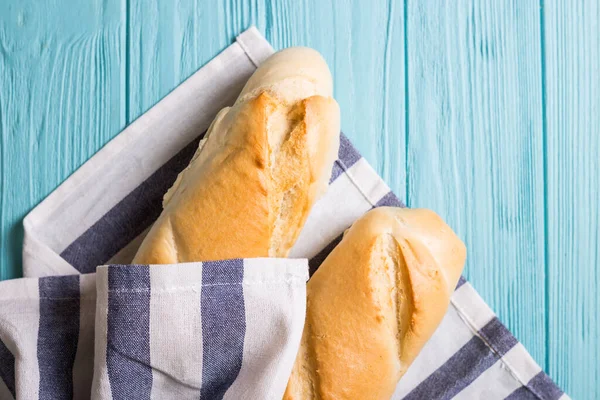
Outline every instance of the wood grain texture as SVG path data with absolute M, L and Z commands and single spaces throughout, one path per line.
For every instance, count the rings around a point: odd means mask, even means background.
M 14 278 L 21 275 L 22 221 L 23 216 L 124 126 L 120 121 L 122 89 L 119 66 L 123 60 L 123 24 L 119 1 L 109 0 L 102 2 L 74 2 L 65 7 L 31 0 L 0 2 L 0 144 L 1 164 L 0 245 L 2 249 L 0 257 L 0 279 Z M 72 24 L 74 18 L 84 23 Z
M 443 7 L 431 2 L 408 2 L 407 19 L 409 101 L 408 168 L 409 206 L 432 208 L 441 214 L 465 241 L 468 251 L 466 275 L 484 298 L 542 366 L 546 357 L 546 327 L 545 298 L 543 150 L 540 27 L 538 5 L 532 2 L 463 0 Z
M 548 370 L 574 399 L 600 399 L 600 320 L 597 316 L 600 312 L 600 281 L 598 269 L 600 265 L 600 214 L 598 210 L 600 187 L 600 6 L 596 0 L 569 3 L 545 0 L 543 8 L 545 64 L 546 142 L 547 194 L 548 278 Z
M 20 276 L 22 217 L 101 146 L 234 40 L 235 36 L 254 23 L 276 48 L 305 44 L 320 51 L 331 67 L 342 112 L 342 128 L 392 188 L 412 206 L 434 208 L 465 239 L 469 249 L 467 277 L 534 357 L 573 398 L 600 398 L 599 323 L 596 317 L 600 309 L 598 267 L 600 214 L 597 210 L 600 185 L 600 97 L 600 13 L 596 0 L 576 2 L 525 0 L 461 0 L 457 2 L 368 0 L 110 0 L 76 1 L 3 0 L 0 5 L 0 280 Z

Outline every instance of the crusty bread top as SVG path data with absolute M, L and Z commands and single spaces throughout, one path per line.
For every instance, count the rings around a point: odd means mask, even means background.
M 164 210 L 147 235 L 134 259 L 134 263 L 157 264 L 251 257 L 286 256 L 297 238 L 313 204 L 327 189 L 333 163 L 337 157 L 340 126 L 338 105 L 331 96 L 331 76 L 325 62 L 316 51 L 305 48 L 290 48 L 274 54 L 260 66 L 250 79 L 234 105 L 219 112 L 189 165 L 178 177 L 172 188 L 166 193 L 163 204 Z
M 248 81 L 237 99 L 236 103 L 246 101 L 261 92 L 266 91 L 275 96 L 281 101 L 287 104 L 292 104 L 309 97 L 314 96 L 333 97 L 333 84 L 331 74 L 325 61 L 317 51 L 306 47 L 293 47 L 278 52 L 269 57 L 251 77 Z
M 370 211 L 354 224 L 312 277 L 307 286 L 307 317 L 299 353 L 286 392 L 285 399 L 390 399 L 398 381 L 442 320 L 462 270 L 466 255 L 464 245 L 438 215 L 428 210 L 381 207 Z

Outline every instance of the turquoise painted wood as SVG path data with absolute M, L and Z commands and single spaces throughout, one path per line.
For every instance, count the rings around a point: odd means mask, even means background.
M 580 398 L 600 398 L 598 386 L 600 379 L 600 322 L 599 270 L 600 262 L 600 213 L 598 209 L 600 197 L 600 4 L 596 1 L 568 4 L 558 1 L 547 1 L 543 14 L 544 40 L 543 45 L 545 61 L 543 74 L 545 111 L 545 153 L 547 267 L 548 371 L 562 384 L 574 387 L 573 394 L 578 393 Z M 594 386 L 593 396 L 587 396 L 579 387 Z
M 545 360 L 547 356 L 545 261 L 544 214 L 543 128 L 541 62 L 540 12 L 538 3 L 522 1 L 465 0 L 441 5 L 430 2 L 410 2 L 407 10 L 408 64 L 408 197 L 410 205 L 432 208 L 445 217 L 468 244 L 467 274 L 483 297 L 538 361 Z
M 295 44 L 312 46 L 323 53 L 334 73 L 336 96 L 342 109 L 342 128 L 395 191 L 414 207 L 429 207 L 441 214 L 468 244 L 467 277 L 543 368 L 575 399 L 600 399 L 600 307 L 599 242 L 600 134 L 600 9 L 596 0 L 570 2 L 555 0 L 463 0 L 452 2 L 428 1 L 288 0 L 218 1 L 184 0 L 110 0 L 76 1 L 4 0 L 0 2 L 0 280 L 21 276 L 22 217 L 120 130 L 233 41 L 235 35 L 254 23 L 277 49 Z

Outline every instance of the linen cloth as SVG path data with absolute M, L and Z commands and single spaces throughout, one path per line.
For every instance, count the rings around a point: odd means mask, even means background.
M 339 158 L 335 163 L 328 191 L 315 206 L 288 260 L 232 260 L 164 266 L 127 266 L 148 229 L 161 212 L 162 196 L 191 158 L 204 131 L 220 108 L 232 103 L 255 68 L 274 51 L 255 28 L 249 29 L 225 50 L 117 136 L 69 178 L 26 217 L 23 257 L 25 279 L 0 283 L 0 398 L 110 398 L 215 398 L 280 399 L 299 343 L 304 318 L 307 269 L 312 273 L 341 238 L 341 233 L 370 208 L 386 205 L 404 206 L 342 133 Z M 461 278 L 443 322 L 400 382 L 393 399 L 568 399 L 492 312 L 468 282 Z
M 116 265 L 99 267 L 93 274 L 25 278 L 0 283 L 0 399 L 167 399 L 268 399 L 281 397 L 296 356 L 304 321 L 306 288 L 308 269 L 306 259 L 242 259 L 211 262 L 153 266 L 137 265 Z

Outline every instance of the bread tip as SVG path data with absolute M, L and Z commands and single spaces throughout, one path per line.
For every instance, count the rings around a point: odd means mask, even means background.
M 287 103 L 293 103 L 301 99 L 317 95 L 328 97 L 333 97 L 333 79 L 328 66 L 323 56 L 317 51 L 311 48 L 298 46 L 286 48 L 273 54 L 262 63 L 250 78 L 238 98 L 237 102 L 245 101 L 250 97 L 255 96 L 262 91 L 269 91 L 283 101 Z

